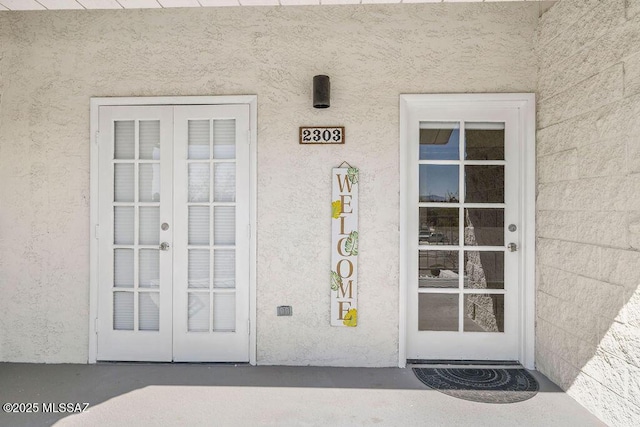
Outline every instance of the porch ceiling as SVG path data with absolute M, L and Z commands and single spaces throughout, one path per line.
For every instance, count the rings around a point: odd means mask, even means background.
M 540 3 L 542 13 L 557 1 L 535 0 L 0 0 L 0 11 L 43 10 L 86 9 L 129 9 L 152 8 L 199 7 L 242 6 L 283 6 L 306 5 L 330 5 L 353 4 L 409 3 L 438 3 L 471 2 L 533 1 Z

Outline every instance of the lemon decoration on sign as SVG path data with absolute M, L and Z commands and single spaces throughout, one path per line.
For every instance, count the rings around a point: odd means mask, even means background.
M 334 219 L 338 219 L 340 216 L 342 209 L 342 205 L 340 200 L 337 200 L 332 202 L 332 216 Z
M 345 326 L 354 327 L 357 325 L 357 309 L 353 308 L 349 310 L 348 311 L 344 317 L 343 323 Z

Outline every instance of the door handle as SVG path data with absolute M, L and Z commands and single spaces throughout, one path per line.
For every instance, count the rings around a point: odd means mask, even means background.
M 170 247 L 169 243 L 167 242 L 162 242 L 159 247 L 160 250 L 164 251 L 168 251 Z
M 513 243 L 509 243 L 507 246 L 507 249 L 511 252 L 515 252 L 519 249 L 518 248 L 517 244 Z

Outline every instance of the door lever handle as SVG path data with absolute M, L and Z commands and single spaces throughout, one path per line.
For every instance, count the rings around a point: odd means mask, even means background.
M 518 246 L 514 243 L 510 243 L 507 245 L 507 249 L 511 252 L 516 252 L 518 250 Z
M 164 251 L 168 251 L 170 247 L 169 243 L 167 242 L 162 242 L 159 247 L 160 250 Z

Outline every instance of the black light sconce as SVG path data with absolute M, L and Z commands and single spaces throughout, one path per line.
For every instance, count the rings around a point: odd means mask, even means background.
M 329 108 L 330 104 L 330 83 L 329 76 L 325 75 L 316 75 L 313 79 L 313 108 Z

